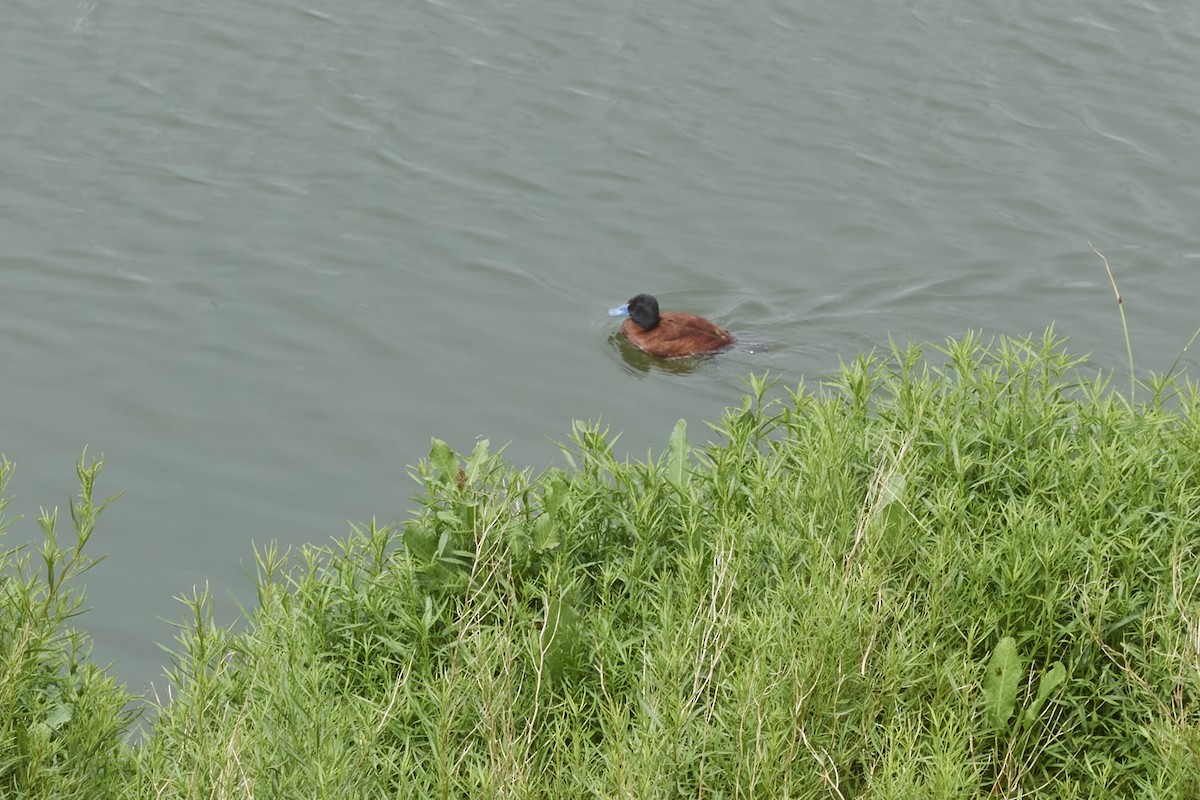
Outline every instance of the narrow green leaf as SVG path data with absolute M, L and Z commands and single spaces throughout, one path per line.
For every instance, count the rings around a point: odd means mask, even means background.
M 468 480 L 473 483 L 481 478 L 490 456 L 490 443 L 488 439 L 480 439 L 476 444 L 471 454 L 467 460 L 467 466 L 466 470 Z

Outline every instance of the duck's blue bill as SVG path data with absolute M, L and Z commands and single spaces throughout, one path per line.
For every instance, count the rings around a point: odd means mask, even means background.
M 628 315 L 628 302 L 619 307 L 610 309 L 608 313 L 610 317 L 620 317 Z

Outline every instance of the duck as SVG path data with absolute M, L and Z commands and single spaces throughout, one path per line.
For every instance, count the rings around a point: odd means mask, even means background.
M 650 294 L 638 294 L 623 305 L 609 310 L 609 316 L 627 318 L 620 329 L 633 346 L 650 355 L 665 359 L 674 359 L 716 352 L 734 343 L 734 338 L 729 331 L 698 315 L 676 311 L 660 312 L 658 300 Z

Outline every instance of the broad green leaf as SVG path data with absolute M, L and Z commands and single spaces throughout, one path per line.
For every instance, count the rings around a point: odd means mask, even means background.
M 437 545 L 435 533 L 425 526 L 417 522 L 409 522 L 405 527 L 403 535 L 404 545 L 418 562 L 427 562 L 433 560 L 436 554 Z
M 439 477 L 444 481 L 452 480 L 457 473 L 458 461 L 453 451 L 445 441 L 435 438 L 431 442 L 430 461 L 439 472 Z
M 669 483 L 677 489 L 681 488 L 689 479 L 688 470 L 690 451 L 690 446 L 686 436 L 686 420 L 680 419 L 676 424 L 671 435 L 669 442 L 666 469 L 666 476 Z
M 988 663 L 983 681 L 983 694 L 988 719 L 997 730 L 1004 727 L 1012 715 L 1015 705 L 1022 669 L 1015 642 L 1012 637 L 1005 637 L 997 645 Z
M 1032 722 L 1038 717 L 1045 702 L 1053 691 L 1066 681 L 1066 670 L 1062 662 L 1054 662 L 1042 676 L 1039 681 L 1037 696 L 1033 703 L 1026 709 L 1025 720 Z
M 541 554 L 558 547 L 560 543 L 558 532 L 558 527 L 553 517 L 548 513 L 544 513 L 536 519 L 533 526 L 533 535 L 532 539 L 533 547 L 537 553 Z
M 72 719 L 73 715 L 73 707 L 68 704 L 58 704 L 48 713 L 45 721 L 47 726 L 52 730 L 57 730 Z

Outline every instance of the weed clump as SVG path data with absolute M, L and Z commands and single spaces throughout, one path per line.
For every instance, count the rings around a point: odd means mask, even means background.
M 83 553 L 99 516 L 111 500 L 95 502 L 92 491 L 103 461 L 81 459 L 77 467 L 82 494 L 69 505 L 75 542 L 59 544 L 58 509 L 42 510 L 36 519 L 45 539 L 36 559 L 24 548 L 0 551 L 0 797 L 69 799 L 117 796 L 126 786 L 135 764 L 124 746 L 124 735 L 134 716 L 127 709 L 128 696 L 105 671 L 86 661 L 90 647 L 83 633 L 72 627 L 71 620 L 82 612 L 83 595 L 73 583 L 96 562 Z M 4 515 L 12 464 L 0 455 L 0 538 L 10 522 Z

